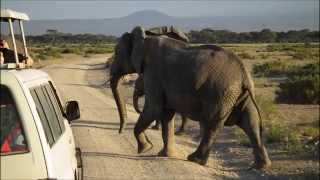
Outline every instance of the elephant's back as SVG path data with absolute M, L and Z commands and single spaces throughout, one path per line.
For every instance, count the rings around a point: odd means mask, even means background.
M 222 50 L 211 52 L 211 56 L 206 58 L 199 56 L 200 62 L 198 65 L 199 70 L 196 79 L 197 85 L 196 85 L 199 94 L 203 100 L 208 101 L 224 102 L 231 101 L 227 104 L 234 104 L 235 102 L 242 92 L 244 88 L 252 88 L 251 78 L 240 59 L 230 52 L 223 49 Z

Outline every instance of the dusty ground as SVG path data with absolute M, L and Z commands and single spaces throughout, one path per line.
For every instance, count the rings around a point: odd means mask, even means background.
M 268 148 L 273 164 L 272 169 L 262 172 L 248 169 L 253 158 L 251 152 L 251 148 L 239 145 L 233 132 L 234 128 L 225 128 L 218 138 L 211 152 L 209 161 L 207 166 L 201 166 L 192 162 L 186 161 L 186 156 L 194 151 L 197 146 L 199 133 L 198 124 L 194 122 L 190 122 L 187 127 L 188 131 L 186 136 L 176 136 L 177 151 L 182 155 L 179 159 L 163 158 L 155 156 L 162 146 L 162 141 L 160 131 L 151 130 L 147 130 L 147 134 L 155 147 L 149 152 L 145 154 L 137 154 L 137 146 L 133 134 L 133 128 L 138 116 L 130 105 L 128 107 L 128 122 L 127 127 L 123 134 L 118 134 L 119 123 L 119 119 L 114 101 L 111 94 L 111 90 L 106 85 L 108 74 L 104 68 L 104 64 L 106 60 L 106 56 L 96 56 L 89 59 L 84 58 L 66 63 L 53 64 L 44 68 L 52 77 L 55 81 L 62 95 L 70 99 L 79 100 L 81 111 L 81 118 L 72 124 L 77 146 L 81 148 L 83 152 L 84 168 L 84 175 L 85 179 L 199 179 L 319 179 L 319 162 L 311 159 L 287 157 L 284 152 L 280 152 L 272 149 L 272 147 Z M 316 113 L 318 106 L 304 106 L 300 108 L 295 106 L 297 114 L 302 109 L 308 107 L 312 115 L 319 118 L 319 114 Z M 131 104 L 131 94 L 132 87 L 128 85 L 126 89 L 127 95 L 127 103 Z M 180 126 L 180 121 L 176 120 L 176 126 Z M 284 105 L 283 110 L 291 107 Z M 303 111 L 299 114 L 303 116 Z

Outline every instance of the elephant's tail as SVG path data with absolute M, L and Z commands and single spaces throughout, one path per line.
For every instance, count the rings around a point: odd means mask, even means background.
M 253 94 L 251 90 L 249 89 L 247 89 L 248 92 L 257 110 L 259 117 L 259 119 L 260 123 L 259 121 L 260 135 L 261 140 L 262 138 L 262 133 L 263 129 L 262 124 L 262 118 L 259 106 L 258 106 Z

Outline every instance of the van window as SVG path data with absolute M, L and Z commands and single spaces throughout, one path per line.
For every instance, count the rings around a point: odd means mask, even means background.
M 65 130 L 65 126 L 63 121 L 63 117 L 62 110 L 60 107 L 59 98 L 58 100 L 56 95 L 55 95 L 54 91 L 51 86 L 51 84 L 46 84 L 44 87 L 53 106 L 55 113 L 56 114 L 58 119 L 58 123 L 59 123 L 62 130 L 63 131 Z
M 49 123 L 45 115 L 45 113 L 39 100 L 39 98 L 36 93 L 35 89 L 34 89 L 30 90 L 30 91 L 36 106 L 36 108 L 40 118 L 42 126 L 43 126 L 46 138 L 49 145 L 52 146 L 54 142 L 53 133 L 52 133 L 50 128 Z
M 23 130 L 23 126 L 15 104 L 14 100 L 10 91 L 6 86 L 2 85 L 0 87 L 0 107 L 1 111 L 0 114 L 1 130 L 0 137 L 1 151 L 1 155 L 6 155 L 19 153 L 28 152 L 28 146 L 27 148 L 26 138 Z
M 46 135 L 47 140 L 50 146 L 50 147 L 57 141 L 64 131 L 65 130 L 65 126 L 64 126 L 62 113 L 59 107 L 58 106 L 56 97 L 54 96 L 51 88 L 49 84 L 45 84 L 40 86 L 39 86 L 30 90 L 32 96 L 35 102 L 37 109 L 39 115 Z

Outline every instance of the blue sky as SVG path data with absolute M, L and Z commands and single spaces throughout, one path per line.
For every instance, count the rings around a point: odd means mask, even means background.
M 305 16 L 307 18 L 314 15 L 318 20 L 319 10 L 319 0 L 247 0 L 230 0 L 224 1 L 220 0 L 210 1 L 131 1 L 49 1 L 25 1 L 1 0 L 1 8 L 8 8 L 28 13 L 32 19 L 88 19 L 122 17 L 137 11 L 146 10 L 157 10 L 171 16 L 182 17 L 194 17 L 227 16 L 257 16 L 284 15 L 288 15 L 292 14 Z

